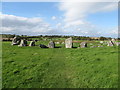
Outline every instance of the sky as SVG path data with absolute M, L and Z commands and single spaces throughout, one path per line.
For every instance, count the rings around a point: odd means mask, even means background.
M 102 36 L 109 37 L 118 37 L 118 3 L 116 2 L 3 2 L 2 5 L 2 11 L 0 12 L 2 24 L 2 33 L 7 34 L 29 35 L 70 35 L 83 36 L 98 37 Z

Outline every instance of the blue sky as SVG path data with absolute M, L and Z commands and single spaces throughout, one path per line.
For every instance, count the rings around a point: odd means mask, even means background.
M 116 10 L 109 12 L 97 13 L 95 14 L 89 15 L 87 19 L 93 23 L 95 23 L 95 24 L 105 28 L 105 27 L 109 27 L 114 26 L 112 27 L 117 26 L 118 22 L 118 10 Z
M 3 13 L 9 14 L 13 14 L 17 16 L 30 17 L 34 17 L 43 16 L 50 17 L 54 15 L 58 15 L 62 13 L 60 11 L 59 13 L 56 5 L 58 4 L 54 2 L 55 3 L 49 2 L 51 3 L 45 2 L 15 2 L 17 3 L 11 2 L 6 3 L 8 2 L 4 3 L 6 2 L 2 3 L 3 7 Z
M 3 19 L 2 17 L 3 23 L 3 33 L 20 34 L 34 35 L 47 34 L 51 34 L 70 35 L 74 35 L 89 36 L 93 36 L 97 37 L 101 36 L 112 37 L 117 37 L 118 17 L 117 3 L 82 3 L 78 3 L 50 2 L 6 2 L 2 3 L 2 11 Z M 20 29 L 26 29 L 21 31 Z M 32 19 L 33 21 L 32 23 L 31 21 Z

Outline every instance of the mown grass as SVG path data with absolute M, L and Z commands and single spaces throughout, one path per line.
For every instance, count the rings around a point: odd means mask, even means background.
M 37 46 L 33 47 L 24 47 L 12 46 L 11 47 L 10 42 L 5 42 L 1 43 L 3 44 L 2 62 L 3 69 L 2 67 L 3 79 L 3 88 L 117 88 L 118 86 L 118 47 L 107 47 L 87 48 L 73 48 L 69 49 L 63 48 L 44 49 Z M 47 41 L 42 43 L 47 45 Z M 37 42 L 37 44 L 41 43 L 41 42 Z M 78 46 L 78 43 L 74 45 Z

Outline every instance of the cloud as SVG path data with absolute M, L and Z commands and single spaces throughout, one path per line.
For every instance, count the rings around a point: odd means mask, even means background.
M 56 16 L 51 16 L 53 17 L 50 19 L 55 20 L 58 18 Z
M 112 36 L 113 37 L 120 37 L 119 35 L 120 33 L 118 30 L 118 27 L 112 27 L 114 28 L 110 28 L 108 33 L 107 31 L 105 34 L 110 37 Z
M 2 22 L 2 33 L 8 34 L 12 34 L 25 35 L 40 35 L 42 34 L 47 35 L 45 34 L 50 35 L 59 35 L 57 34 L 61 35 L 66 33 L 61 29 L 62 25 L 62 23 L 57 23 L 55 27 L 54 27 L 50 24 L 46 22 L 41 18 L 35 18 L 37 17 L 32 18 L 22 17 L 13 15 L 1 14 L 0 22 L 1 20 Z M 0 27 L 1 29 L 1 25 Z
M 58 28 L 62 26 L 62 23 L 57 23 L 56 26 Z
M 117 4 L 119 3 L 107 2 L 106 3 L 104 2 L 105 3 L 99 2 L 82 2 L 84 3 L 80 2 L 61 2 L 59 5 L 59 9 L 62 11 L 64 11 L 64 18 L 65 16 L 64 21 L 68 23 L 70 22 L 71 24 L 71 22 L 75 23 L 77 20 L 77 23 L 79 19 L 80 21 L 78 22 L 82 22 L 78 24 L 83 24 L 83 19 L 90 14 L 98 12 L 107 12 L 117 9 Z M 75 0 L 70 0 L 73 1 Z
M 88 22 L 85 23 L 87 24 L 84 24 L 80 25 L 78 24 L 82 22 L 74 23 L 77 25 L 73 26 L 75 25 L 70 25 L 68 29 L 67 25 L 65 28 L 64 22 L 59 22 L 54 26 L 57 26 L 53 28 L 51 25 L 52 24 L 47 23 L 41 18 L 29 18 L 17 16 L 11 15 L 2 14 L 1 17 L 2 15 L 1 21 L 2 19 L 2 33 L 18 34 L 20 35 L 24 34 L 29 35 L 39 35 L 43 34 L 52 35 L 73 35 L 90 36 L 110 36 L 110 35 L 114 37 L 117 36 L 118 29 L 116 28 L 109 29 L 110 32 L 109 33 L 107 32 L 103 32 L 105 33 L 100 32 L 100 29 L 96 28 L 97 27 L 92 24 Z M 0 27 L 1 29 L 1 25 Z
M 2 14 L 1 18 L 2 22 L 2 33 L 6 33 L 21 34 L 40 34 L 45 33 L 51 30 L 50 24 L 49 24 L 45 22 L 40 18 L 29 18 L 17 16 L 12 15 Z
M 96 26 L 92 23 L 86 19 L 88 15 L 89 16 L 90 14 L 99 13 L 104 13 L 113 11 L 117 9 L 118 7 L 118 3 L 116 2 L 74 2 L 74 0 L 70 0 L 72 1 L 70 2 L 67 0 L 65 1 L 67 2 L 63 2 L 59 3 L 59 6 L 58 7 L 60 11 L 64 12 L 63 16 L 65 17 L 63 18 L 64 24 L 64 28 L 68 30 L 73 30 L 68 32 L 72 32 L 76 34 L 83 35 L 96 36 L 100 36 L 103 34 L 101 33 L 100 32 L 99 26 Z M 72 29 L 69 29 L 70 28 Z

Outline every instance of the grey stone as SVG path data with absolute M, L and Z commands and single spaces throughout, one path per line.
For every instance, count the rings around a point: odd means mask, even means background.
M 20 43 L 20 38 L 18 37 L 14 37 L 12 41 L 12 44 L 10 45 L 19 45 Z
M 31 41 L 29 45 L 30 46 L 35 46 L 35 41 Z
M 107 46 L 114 46 L 114 45 L 113 41 L 109 41 Z
M 114 42 L 116 40 L 113 38 L 110 40 Z
M 51 40 L 48 44 L 48 47 L 51 48 L 55 48 L 55 43 L 52 41 Z
M 83 48 L 87 47 L 87 43 L 86 42 L 82 42 L 81 44 L 80 42 L 80 47 Z
M 116 40 L 113 38 L 111 41 L 115 44 L 116 44 Z
M 21 44 L 17 46 L 20 46 L 18 47 L 27 46 L 27 41 L 23 39 L 22 39 L 20 43 Z
M 71 37 L 65 40 L 65 47 L 68 48 L 72 48 L 73 47 L 72 38 Z

